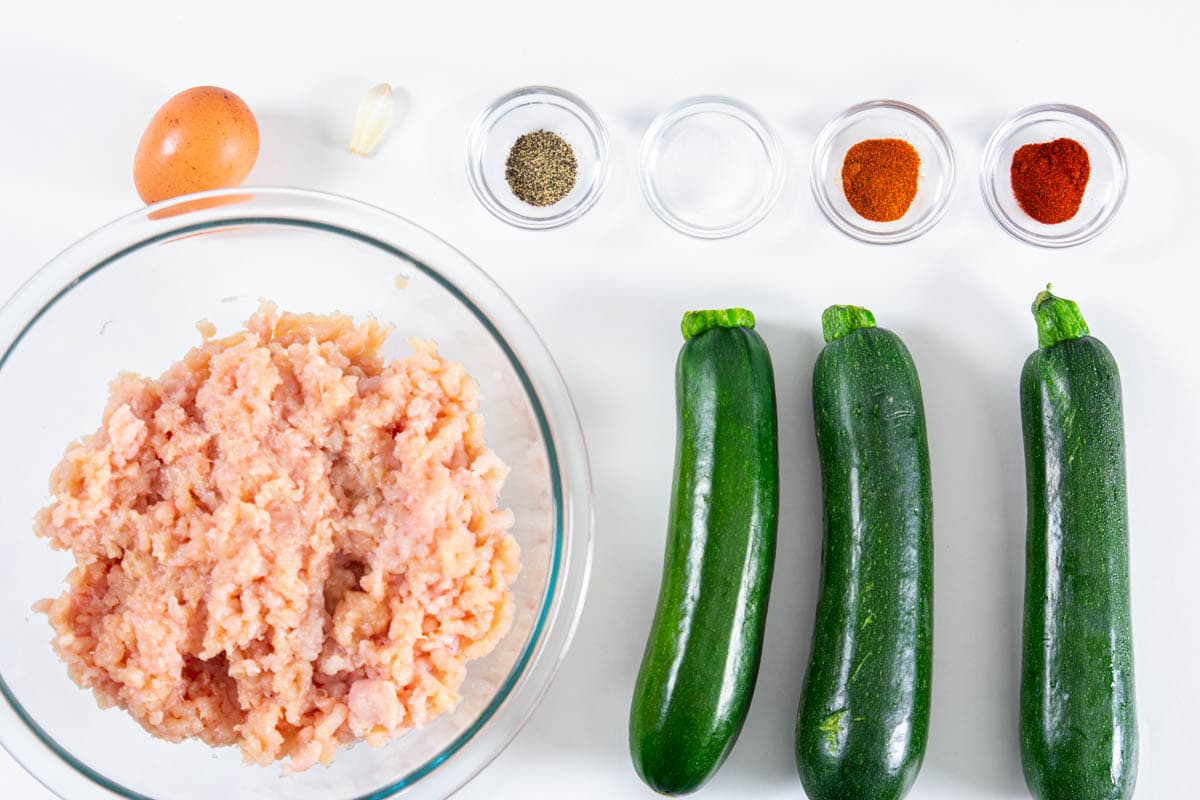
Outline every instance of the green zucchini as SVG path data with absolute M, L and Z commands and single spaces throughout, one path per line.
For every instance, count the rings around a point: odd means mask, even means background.
M 1137 740 L 1129 589 L 1128 542 L 1122 400 L 1119 370 L 1108 348 L 1090 335 L 1076 304 L 1046 292 L 1040 293 L 1032 306 L 1039 332 L 1039 349 L 1026 360 L 1021 378 L 1021 404 L 1027 471 L 1027 529 L 1024 634 L 1020 708 L 1021 753 L 1027 785 L 1038 800 L 1118 800 L 1132 796 L 1137 768 Z
M 702 786 L 726 759 L 744 722 L 758 672 L 774 560 L 778 506 L 777 416 L 772 363 L 765 343 L 753 329 L 754 316 L 743 309 L 689 312 L 682 323 L 685 340 L 676 366 L 677 442 L 665 558 L 658 602 L 633 697 L 629 730 L 631 755 L 637 773 L 653 790 L 670 795 L 686 794 Z
M 896 334 L 877 328 L 871 312 L 852 306 L 832 306 L 822 317 L 826 345 L 816 361 L 813 380 L 813 403 L 824 500 L 824 533 L 821 582 L 811 654 L 804 682 L 796 729 L 796 758 L 803 786 L 812 800 L 894 800 L 906 794 L 919 772 L 925 749 L 929 721 L 932 657 L 932 498 L 924 407 L 918 376 L 909 352 Z

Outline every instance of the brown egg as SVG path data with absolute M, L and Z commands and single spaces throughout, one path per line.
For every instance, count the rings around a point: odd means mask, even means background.
M 135 156 L 133 168 L 135 186 L 143 201 L 149 204 L 192 192 L 238 186 L 246 179 L 255 163 L 259 148 L 259 133 L 256 121 L 248 106 L 235 93 L 216 87 L 205 86 L 189 89 L 174 96 L 156 112 L 142 136 Z

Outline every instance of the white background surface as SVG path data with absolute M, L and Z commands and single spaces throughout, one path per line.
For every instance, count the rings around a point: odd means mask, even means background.
M 213 2 L 6 3 L 0 14 L 0 295 L 5 298 L 40 265 L 81 234 L 137 206 L 129 165 L 140 131 L 159 104 L 186 86 L 212 82 L 239 92 L 259 115 L 263 150 L 251 182 L 302 186 L 350 195 L 406 215 L 456 244 L 498 279 L 541 331 L 573 391 L 591 450 L 596 498 L 596 542 L 592 588 L 572 652 L 545 701 L 521 736 L 461 797 L 646 797 L 626 754 L 627 705 L 657 591 L 673 452 L 673 370 L 683 309 L 743 304 L 755 310 L 775 361 L 781 420 L 782 517 L 764 661 L 749 721 L 731 757 L 702 798 L 798 798 L 792 743 L 795 707 L 808 653 L 816 591 L 820 509 L 810 403 L 810 370 L 820 343 L 819 312 L 833 301 L 866 305 L 912 349 L 925 387 L 936 504 L 936 647 L 931 731 L 925 765 L 911 798 L 1024 798 L 1015 734 L 1025 507 L 1016 379 L 1036 341 L 1028 303 L 1047 279 L 1080 305 L 1122 365 L 1126 393 L 1137 676 L 1142 742 L 1139 799 L 1193 796 L 1198 641 L 1196 487 L 1200 374 L 1195 348 L 1200 197 L 1195 84 L 1200 11 L 1194 2 L 985 4 L 954 2 L 775 4 L 746 2 L 465 3 Z M 1042 252 L 1006 237 L 987 214 L 978 193 L 977 162 L 990 129 L 1020 107 L 1046 101 L 1074 102 L 1097 112 L 1123 139 L 1132 169 L 1129 197 L 1113 228 L 1089 245 L 1065 252 Z M 733 93 L 766 113 L 784 139 L 790 171 L 783 199 L 764 225 L 733 241 L 697 242 L 670 231 L 651 214 L 637 190 L 634 167 L 638 136 L 658 109 L 701 91 Z M 944 125 L 958 150 L 960 177 L 951 212 L 927 237 L 895 248 L 872 248 L 842 237 L 820 216 L 807 188 L 809 149 L 822 123 L 852 102 L 889 96 L 922 106 Z M 610 124 L 618 163 L 605 198 L 576 225 L 551 233 L 519 232 L 490 217 L 469 192 L 463 169 L 464 136 L 474 114 L 496 95 L 528 82 L 560 85 L 585 97 Z M 375 159 L 361 161 L 343 150 L 358 99 L 368 86 L 385 79 L 405 88 L 407 111 Z M 43 800 L 51 796 L 0 752 L 0 799 Z M 4 520 L 6 536 L 28 536 L 20 521 Z

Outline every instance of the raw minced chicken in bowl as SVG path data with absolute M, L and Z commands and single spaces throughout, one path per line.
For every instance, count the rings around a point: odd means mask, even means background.
M 78 684 L 93 691 L 102 705 L 123 708 L 151 733 L 173 742 L 194 736 L 213 746 L 237 745 L 247 760 L 264 764 L 285 758 L 293 771 L 333 761 L 338 745 L 363 739 L 378 746 L 409 728 L 425 724 L 456 705 L 469 660 L 487 655 L 512 625 L 512 585 L 520 568 L 511 512 L 495 504 L 508 467 L 486 446 L 476 384 L 460 365 L 441 358 L 432 342 L 416 340 L 413 355 L 386 362 L 380 352 L 388 332 L 371 319 L 359 324 L 344 315 L 296 315 L 264 304 L 238 333 L 197 345 L 156 379 L 127 373 L 112 382 L 103 422 L 95 433 L 71 445 L 50 478 L 54 501 L 37 514 L 36 533 L 75 557 L 65 593 L 34 605 L 52 622 L 55 648 Z
M 257 190 L 130 216 L 84 239 L 46 267 L 0 313 L 0 423 L 9 443 L 0 508 L 11 550 L 0 592 L 4 641 L 14 644 L 0 653 L 0 741 L 43 782 L 64 796 L 319 798 L 442 797 L 468 780 L 505 746 L 542 696 L 570 640 L 586 583 L 591 531 L 586 457 L 569 397 L 545 348 L 509 299 L 460 253 L 410 223 L 348 200 L 288 190 Z

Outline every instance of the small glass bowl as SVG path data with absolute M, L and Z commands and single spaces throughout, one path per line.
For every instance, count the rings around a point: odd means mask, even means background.
M 745 232 L 760 222 L 775 205 L 783 186 L 785 175 L 783 152 L 777 135 L 755 110 L 732 98 L 720 96 L 697 96 L 679 102 L 662 112 L 651 124 L 643 137 L 640 154 L 640 179 L 645 199 L 660 219 L 679 232 L 703 239 L 726 238 Z
M 985 147 L 981 163 L 981 188 L 985 203 L 992 215 L 1005 231 L 1016 238 L 1032 245 L 1050 248 L 1061 248 L 1079 245 L 1097 236 L 1111 224 L 1124 199 L 1128 176 L 1124 151 L 1114 132 L 1099 118 L 1082 108 L 1061 104 L 1046 104 L 1026 108 L 1001 124 L 992 134 Z M 1019 205 L 1012 190 L 1011 167 L 1015 151 L 1025 144 L 1047 142 L 1064 137 L 1076 140 L 1089 151 L 1090 175 L 1079 211 L 1069 220 L 1056 224 L 1044 224 L 1030 217 Z
M 956 171 L 953 147 L 943 129 L 924 111 L 906 103 L 890 100 L 877 100 L 862 103 L 847 109 L 830 121 L 821 132 L 814 146 L 811 169 L 811 185 L 814 196 L 823 213 L 842 232 L 861 241 L 874 244 L 897 244 L 915 239 L 933 228 L 944 216 L 952 196 Z M 905 140 L 917 150 L 921 160 L 917 194 L 907 212 L 898 221 L 874 222 L 861 217 L 851 206 L 845 196 L 842 181 L 842 166 L 848 150 L 860 141 L 878 138 L 896 138 Z
M 480 113 L 469 131 L 466 160 L 469 182 L 475 194 L 486 209 L 499 218 L 517 227 L 542 230 L 561 227 L 579 218 L 598 201 L 606 185 L 611 167 L 609 134 L 602 121 L 580 98 L 559 88 L 532 86 L 515 90 L 495 100 Z M 576 183 L 566 197 L 551 206 L 539 207 L 525 203 L 514 195 L 505 178 L 505 166 L 510 149 L 520 136 L 539 130 L 547 130 L 564 138 L 572 148 L 578 163 Z

